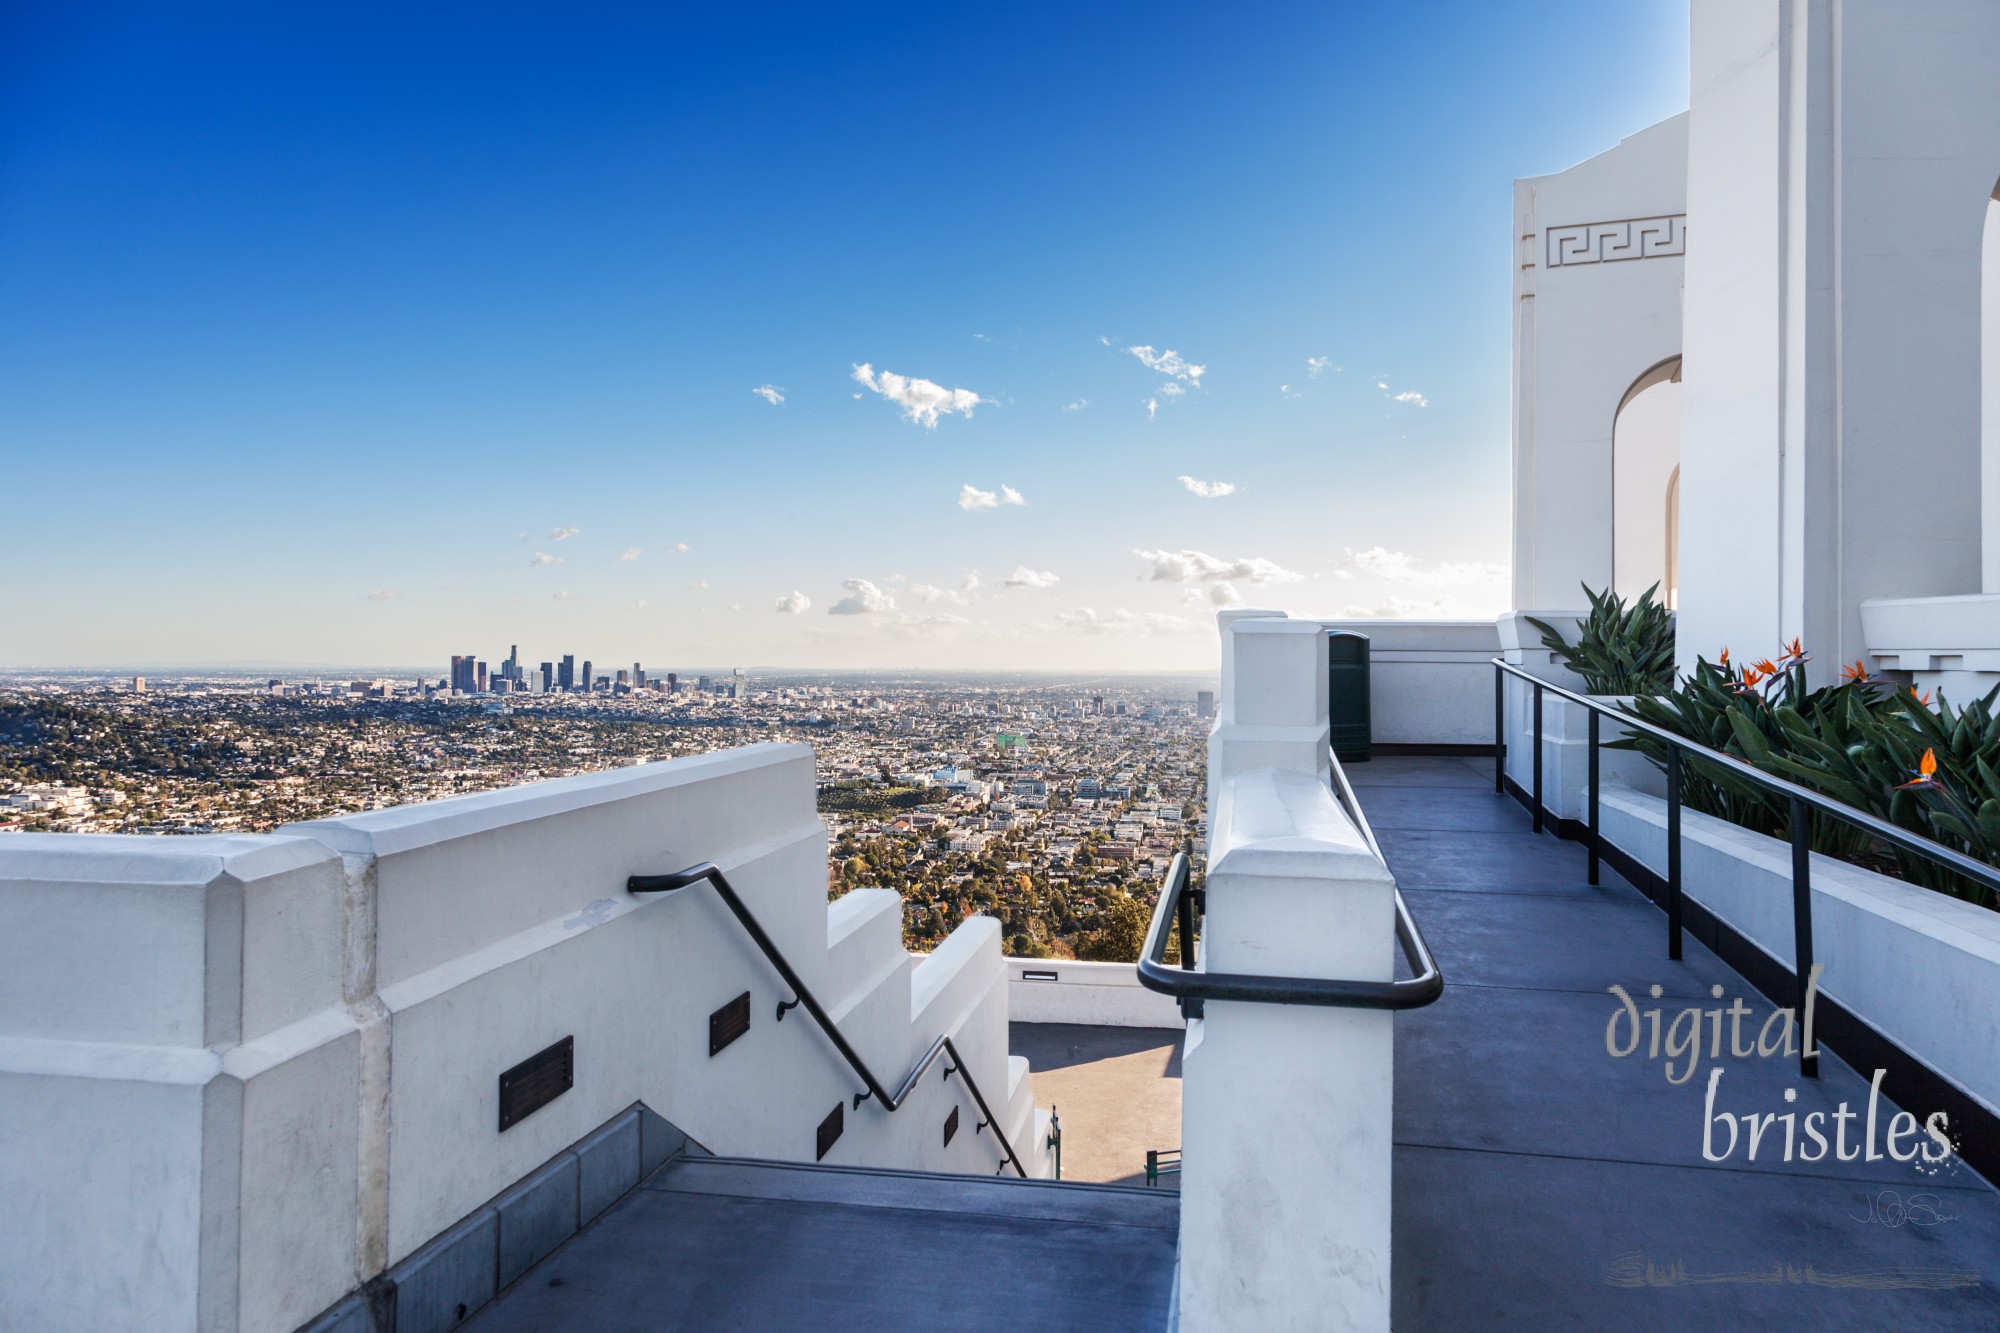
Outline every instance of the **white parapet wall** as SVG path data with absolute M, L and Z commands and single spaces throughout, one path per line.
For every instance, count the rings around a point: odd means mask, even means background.
M 1013 1022 L 1149 1028 L 1179 1028 L 1185 1025 L 1175 999 L 1142 987 L 1133 964 L 1008 958 L 1008 1015 Z
M 276 835 L 177 839 L 32 834 L 0 840 L 0 1225 L 11 1239 L 0 1259 L 1 1322 L 23 1328 L 263 1329 L 296 1327 L 634 1104 L 642 1101 L 717 1153 L 814 1161 L 822 1120 L 844 1108 L 827 1162 L 993 1174 L 1002 1159 L 993 1135 L 939 1132 L 955 1107 L 966 1131 L 980 1119 L 961 1079 L 925 1078 L 896 1114 L 852 1098 L 864 1088 L 802 1008 L 775 1019 L 789 990 L 709 886 L 634 898 L 625 879 L 715 861 L 880 1079 L 893 1091 L 938 1034 L 950 1034 L 1032 1175 L 1050 1172 L 1024 1062 L 1007 1056 L 1007 975 L 995 920 L 975 916 L 921 962 L 901 949 L 901 899 L 873 890 L 825 903 L 826 830 L 815 814 L 812 751 L 802 745 L 760 746 L 297 826 Z M 573 1040 L 574 1087 L 504 1131 L 499 1128 L 499 1074 L 565 1038 Z M 709 1015 L 747 991 L 750 1030 L 711 1057 Z
M 1492 660 L 1500 651 L 1499 631 L 1494 621 L 1408 621 L 1369 619 L 1331 619 L 1318 622 L 1326 629 L 1364 634 L 1370 641 L 1370 691 L 1372 738 L 1376 745 L 1483 747 L 1493 744 Z
M 1187 1330 L 1387 1330 L 1390 1310 L 1393 1017 L 1386 1011 L 1209 1000 L 1203 1017 L 1189 1022 L 1183 1057 L 1182 1241 L 1178 1291 L 1178 1327 Z M 1326 748 L 1326 636 L 1318 622 L 1237 616 L 1223 618 L 1223 711 L 1210 740 L 1211 845 L 1199 963 L 1208 972 L 1388 982 L 1394 972 L 1394 881 L 1333 797 Z
M 1823 968 L 1819 989 L 1869 1026 L 1996 1113 L 2000 1113 L 2000 992 L 2000 913 L 1815 853 L 1811 865 L 1814 961 Z M 1682 811 L 1682 880 L 1684 893 L 1789 970 L 1794 960 L 1790 844 L 1698 812 Z M 1666 804 L 1659 796 L 1613 787 L 1602 796 L 1604 837 L 1659 875 L 1666 874 Z M 1627 979 L 1635 987 L 1650 978 Z

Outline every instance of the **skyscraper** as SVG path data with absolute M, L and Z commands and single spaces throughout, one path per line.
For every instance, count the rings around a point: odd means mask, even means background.
M 667 675 L 667 687 L 669 693 L 678 693 L 678 674 L 670 671 Z
M 565 692 L 573 690 L 575 686 L 575 657 L 571 654 L 564 654 L 561 660 L 557 681 L 560 689 Z
M 582 662 L 580 688 L 587 693 L 594 689 L 594 678 L 592 673 L 593 665 L 591 661 L 587 659 Z
M 544 661 L 540 666 L 541 691 L 545 693 L 552 689 L 554 682 L 554 668 L 552 663 Z
M 487 693 L 488 668 L 486 663 L 482 660 L 477 662 L 475 671 L 476 691 L 480 693 Z
M 634 661 L 631 671 L 631 683 L 635 690 L 645 688 L 646 678 L 640 662 Z
M 1197 693 L 1196 707 L 1197 717 L 1205 719 L 1214 717 L 1215 708 L 1215 699 L 1213 691 L 1203 690 Z
M 467 694 L 474 693 L 480 687 L 477 678 L 475 657 L 471 655 L 454 655 L 451 660 L 451 689 L 457 693 Z

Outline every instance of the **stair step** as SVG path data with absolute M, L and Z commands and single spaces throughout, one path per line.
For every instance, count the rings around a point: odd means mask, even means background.
M 737 1197 L 905 1209 L 1028 1219 L 1178 1229 L 1179 1197 L 1153 1189 L 1089 1183 L 1025 1180 L 1011 1175 L 986 1177 L 845 1166 L 810 1165 L 735 1158 L 680 1158 L 650 1180 L 644 1188 Z
M 489 1333 L 579 1327 L 599 1333 L 657 1333 L 677 1329 L 813 1330 L 817 1333 L 879 1333 L 886 1328 L 961 1331 L 1018 1329 L 1153 1333 L 1165 1326 L 1174 1278 L 1178 1199 L 1125 1187 L 705 1158 L 676 1160 L 517 1282 L 463 1327 Z

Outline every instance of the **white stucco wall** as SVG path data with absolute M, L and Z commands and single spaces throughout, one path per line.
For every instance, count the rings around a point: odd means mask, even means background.
M 1013 1022 L 1152 1028 L 1179 1028 L 1185 1025 L 1175 999 L 1140 986 L 1134 964 L 1010 958 L 1006 960 L 1008 975 L 1008 1017 Z
M 924 1078 L 896 1114 L 849 1100 L 862 1086 L 802 1008 L 773 1020 L 788 991 L 710 887 L 634 899 L 625 878 L 715 860 L 884 1084 L 894 1090 L 937 1034 L 950 1033 L 1032 1174 L 1050 1171 L 1024 1062 L 1008 1057 L 1006 979 L 997 920 L 975 916 L 922 961 L 902 951 L 898 896 L 870 890 L 825 902 L 826 831 L 815 814 L 812 752 L 802 745 L 760 746 L 297 826 L 273 837 L 170 839 L 49 835 L 0 839 L 0 1233 L 1 1320 L 37 1328 L 294 1328 L 638 1100 L 720 1153 L 813 1161 L 817 1123 L 838 1103 L 848 1106 L 828 1162 L 993 1174 L 1000 1157 L 993 1135 L 939 1133 L 954 1105 L 967 1129 L 979 1119 L 962 1079 Z M 506 1131 L 498 1130 L 498 1074 L 565 1036 L 575 1038 L 575 1087 Z M 711 1058 L 708 1015 L 746 990 L 751 994 L 751 1031 Z
M 1208 1001 L 1204 1017 L 1188 1022 L 1183 1054 L 1183 1151 L 1178 1326 L 1192 1333 L 1241 1329 L 1382 1329 L 1388 1327 L 1390 1282 L 1390 1172 L 1393 1119 L 1393 1018 L 1385 1011 Z M 1336 802 L 1326 761 L 1326 638 L 1319 623 L 1238 615 L 1223 615 L 1223 714 L 1210 742 L 1211 844 L 1200 965 L 1215 972 L 1388 980 L 1394 969 L 1394 882 Z M 1300 1116 L 1257 1114 L 1255 1108 L 1310 1107 Z
M 1575 605 L 1581 582 L 1599 590 L 1612 582 L 1613 430 L 1621 401 L 1643 376 L 1682 352 L 1681 257 L 1686 246 L 1688 118 L 1678 115 L 1624 139 L 1616 148 L 1560 173 L 1515 182 L 1514 492 L 1514 606 Z
M 1491 659 L 1500 651 L 1499 634 L 1492 621 L 1409 621 L 1362 619 L 1321 619 L 1322 628 L 1355 631 L 1370 638 L 1370 692 L 1372 736 L 1374 743 L 1467 746 L 1491 745 L 1493 739 Z
M 1695 225 L 1688 255 L 1682 474 L 1682 666 L 1724 644 L 1760 654 L 1794 635 L 1804 638 L 1824 676 L 1864 652 L 1859 604 L 1868 598 L 1969 593 L 1980 588 L 1980 258 L 1986 208 L 2000 170 L 2000 101 L 1990 94 L 1990 72 L 2000 52 L 2000 8 L 1980 0 L 1767 4 L 1696 0 L 1694 7 L 1687 209 Z

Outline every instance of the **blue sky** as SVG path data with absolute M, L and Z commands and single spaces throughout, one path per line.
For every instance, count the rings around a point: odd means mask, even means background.
M 0 666 L 262 661 L 441 665 L 450 653 L 590 656 L 668 666 L 1200 668 L 1214 664 L 1213 607 L 1236 600 L 1312 613 L 1495 611 L 1506 598 L 1511 179 L 1565 168 L 1686 107 L 1686 0 L 1445 4 L 882 7 L 436 5 L 0 7 Z M 1197 496 L 1180 477 L 1235 490 Z

